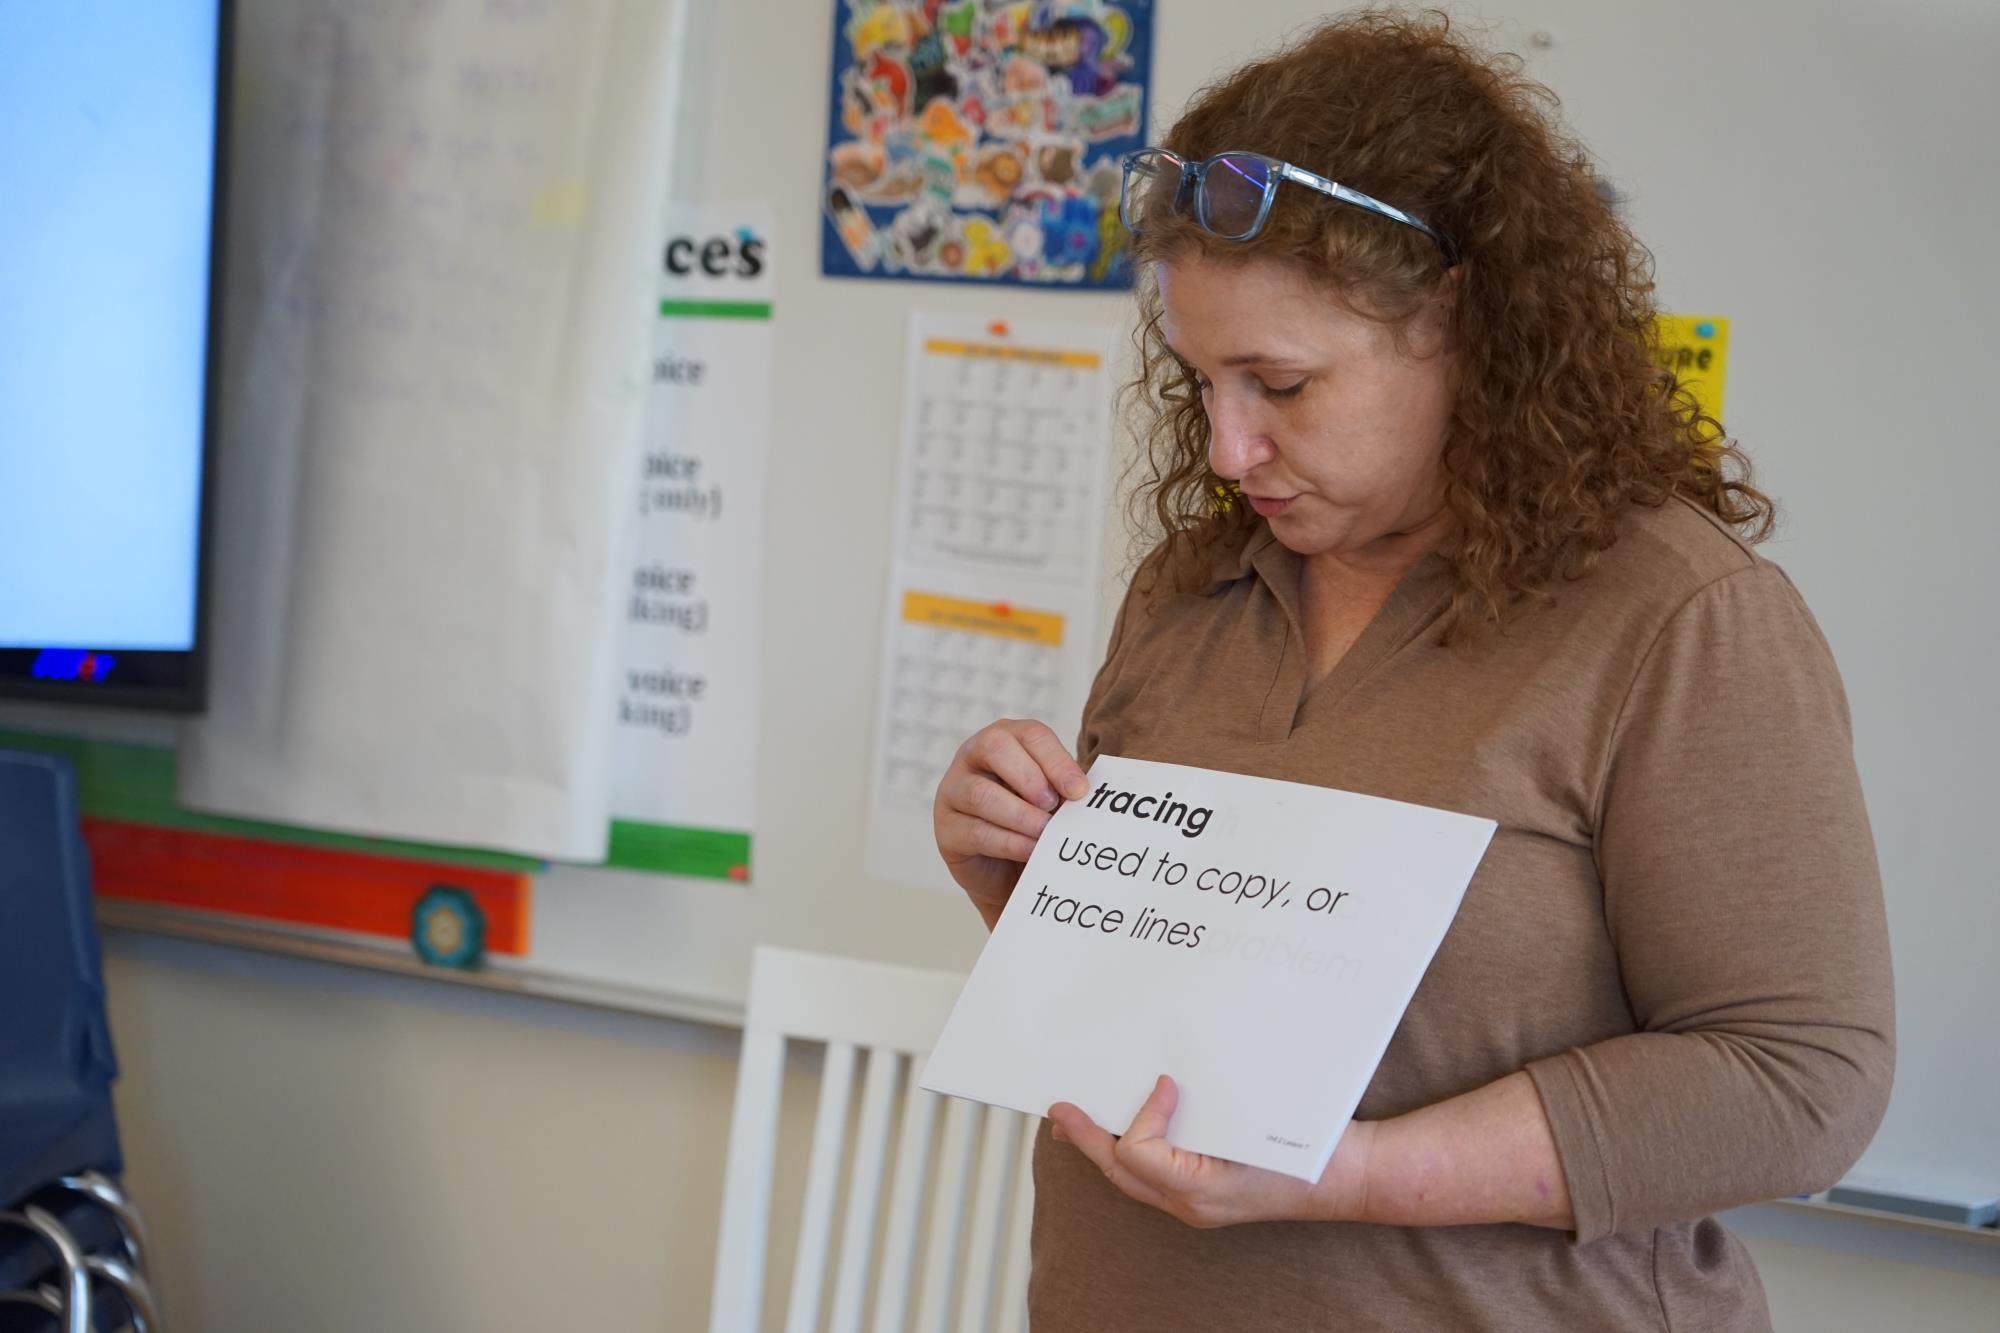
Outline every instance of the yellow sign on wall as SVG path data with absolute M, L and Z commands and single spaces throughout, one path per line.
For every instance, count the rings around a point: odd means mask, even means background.
M 1691 390 L 1705 413 L 1720 422 L 1724 420 L 1723 412 L 1729 321 L 1725 317 L 1663 314 L 1657 317 L 1660 364 L 1674 372 L 1679 380 Z

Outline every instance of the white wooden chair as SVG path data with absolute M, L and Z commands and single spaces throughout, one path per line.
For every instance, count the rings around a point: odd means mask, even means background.
M 760 1328 L 787 1040 L 824 1043 L 825 1053 L 785 1319 L 785 1333 L 1024 1333 L 1031 1195 L 1028 1160 L 1037 1118 L 924 1092 L 916 1081 L 964 980 L 960 975 L 769 948 L 757 949 L 731 1130 L 710 1333 L 756 1333 Z M 885 1169 L 893 1157 L 885 1220 L 882 1215 Z M 859 1114 L 853 1113 L 857 1067 L 860 1073 Z

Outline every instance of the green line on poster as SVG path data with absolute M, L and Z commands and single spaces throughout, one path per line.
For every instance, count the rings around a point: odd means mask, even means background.
M 743 302 L 666 299 L 660 303 L 660 316 L 667 317 L 723 318 L 732 319 L 769 319 L 772 314 L 772 304 L 768 302 Z
M 646 823 L 614 818 L 610 831 L 610 842 L 605 864 L 609 867 L 705 878 L 746 880 L 749 874 L 751 842 L 750 833 Z

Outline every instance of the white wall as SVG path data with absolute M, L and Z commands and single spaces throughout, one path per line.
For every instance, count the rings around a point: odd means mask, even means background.
M 155 1231 L 163 1295 L 177 1327 L 202 1333 L 539 1333 L 555 1329 L 704 1330 L 737 1041 L 727 1032 L 177 942 L 114 934 L 107 960 L 129 1181 Z M 1892 1327 L 1937 1333 L 2000 1328 L 2000 1278 L 1753 1238 L 1780 1331 L 1869 1333 Z M 779 1211 L 795 1207 L 813 1087 L 808 1067 L 787 1080 Z M 773 1279 L 787 1267 L 781 1243 Z
M 724 1031 L 405 981 L 207 946 L 112 936 L 106 955 L 113 1027 L 123 1072 L 117 1096 L 128 1178 L 154 1234 L 162 1296 L 175 1327 L 209 1333 L 705 1328 L 737 1039 Z M 787 1124 L 808 1122 L 811 1090 L 788 1086 Z M 797 1182 L 803 1161 L 788 1150 L 784 1180 Z

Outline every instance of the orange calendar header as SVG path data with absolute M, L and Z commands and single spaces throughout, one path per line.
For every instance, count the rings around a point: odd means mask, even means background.
M 1062 644 L 1064 620 L 1060 614 L 1019 608 L 1006 603 L 984 603 L 909 590 L 904 593 L 902 613 L 904 621 L 917 625 L 985 634 L 1016 641 L 1054 647 Z
M 1095 353 L 1016 347 L 1004 345 L 937 338 L 927 339 L 924 345 L 926 353 L 934 355 L 1017 361 L 1095 370 L 1101 363 L 1101 358 Z

